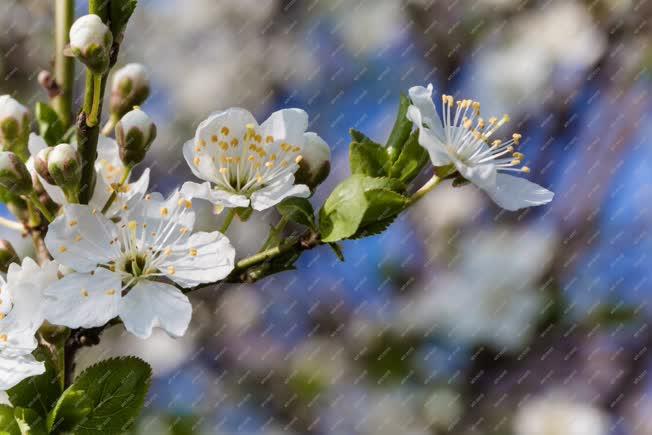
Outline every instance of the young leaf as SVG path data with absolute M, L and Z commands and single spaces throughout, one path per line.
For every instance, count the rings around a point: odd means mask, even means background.
M 353 142 L 350 144 L 349 155 L 351 174 L 358 174 L 367 175 L 371 177 L 380 177 L 388 175 L 389 162 L 387 153 L 385 149 L 379 145 L 371 142 Z
M 20 430 L 16 421 L 14 417 L 14 409 L 10 406 L 4 404 L 0 404 L 0 435 L 20 435 Z
M 60 425 L 65 425 L 67 430 L 79 435 L 102 433 L 121 433 L 131 426 L 140 413 L 151 378 L 151 369 L 148 364 L 136 357 L 124 357 L 104 360 L 86 369 L 76 378 L 74 383 L 65 391 L 48 417 L 48 427 L 51 431 L 60 430 Z M 75 402 L 81 409 L 90 408 L 87 410 L 75 410 Z
M 374 178 L 361 175 L 353 175 L 338 185 L 333 191 L 320 210 L 319 227 L 323 242 L 334 242 L 351 237 L 364 227 L 378 221 L 394 216 L 402 211 L 408 203 L 409 199 L 396 192 L 402 190 L 403 184 L 397 180 L 386 178 Z
M 14 417 L 21 434 L 22 435 L 43 435 L 48 434 L 45 425 L 45 418 L 33 410 L 25 408 L 17 407 L 14 411 Z
M 352 139 L 352 141 L 360 143 L 367 142 L 375 143 L 370 138 L 360 131 L 352 128 L 348 131 Z
M 41 347 L 38 347 L 33 353 L 36 359 L 45 363 L 46 372 L 42 374 L 25 379 L 18 384 L 7 391 L 10 402 L 16 407 L 28 408 L 33 410 L 38 414 L 45 417 L 57 401 L 62 391 L 58 376 L 49 352 Z
M 314 210 L 309 200 L 305 198 L 291 197 L 286 199 L 277 205 L 277 209 L 280 214 L 291 221 L 305 226 L 312 229 L 316 229 L 316 226 L 314 216 Z
M 137 0 L 111 0 L 109 13 L 110 15 L 111 31 L 119 44 L 122 40 L 123 34 L 127 25 L 128 21 L 132 15 L 137 5 Z
M 401 94 L 395 122 L 386 145 L 388 155 L 391 163 L 395 162 L 399 156 L 405 143 L 409 136 L 412 129 L 412 122 L 407 119 L 407 111 L 410 104 L 410 100 L 405 95 Z
M 419 173 L 428 160 L 429 156 L 427 150 L 418 144 L 418 132 L 415 132 L 410 135 L 398 157 L 392 166 L 389 174 L 392 178 L 396 178 L 406 183 L 408 183 L 414 179 Z
M 35 113 L 38 124 L 40 137 L 41 136 L 49 146 L 54 146 L 62 142 L 62 140 L 66 132 L 56 112 L 46 103 L 38 102 L 35 108 Z

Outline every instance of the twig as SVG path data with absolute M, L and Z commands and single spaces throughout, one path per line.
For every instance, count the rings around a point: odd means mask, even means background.
M 0 225 L 1 225 L 13 230 L 21 231 L 25 230 L 25 228 L 23 224 L 19 222 L 9 219 L 0 216 Z
M 74 58 L 64 55 L 64 49 L 69 43 L 69 31 L 73 21 L 74 15 L 74 0 L 56 0 L 55 13 L 55 82 L 59 90 L 59 95 L 55 96 L 52 102 L 54 107 L 65 130 L 72 124 L 72 105 L 74 72 Z

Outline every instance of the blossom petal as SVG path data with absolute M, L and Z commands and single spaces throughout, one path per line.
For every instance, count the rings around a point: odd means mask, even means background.
M 201 183 L 185 182 L 181 188 L 181 194 L 185 197 L 191 199 L 204 199 L 214 204 L 230 208 L 239 207 L 249 207 L 249 199 L 242 195 L 235 194 L 220 190 L 211 188 L 210 182 Z
M 193 174 L 198 178 L 203 180 L 215 182 L 217 179 L 218 170 L 212 158 L 212 151 L 205 151 L 205 149 L 197 146 L 194 140 L 190 140 L 185 143 L 183 147 L 183 154 L 185 159 Z
M 198 232 L 191 235 L 186 242 L 172 246 L 170 254 L 159 268 L 173 280 L 183 287 L 192 287 L 199 284 L 214 282 L 224 278 L 234 269 L 235 251 L 227 237 L 218 232 Z
M 13 307 L 6 317 L 0 321 L 0 329 L 5 330 L 5 323 L 12 331 L 23 331 L 29 336 L 33 336 L 44 320 L 44 297 L 43 292 L 46 287 L 57 281 L 58 265 L 55 261 L 46 261 L 40 267 L 31 257 L 25 257 L 20 265 L 13 263 L 8 268 L 6 291 L 11 294 Z M 13 334 L 9 333 L 10 339 Z
M 139 179 L 132 183 L 128 183 L 123 187 L 122 191 L 118 193 L 114 201 L 105 214 L 108 216 L 115 216 L 121 210 L 129 210 L 135 207 L 142 200 L 146 193 L 149 185 L 150 168 L 146 168 Z M 93 195 L 89 202 L 89 206 L 96 209 L 101 210 L 104 206 L 111 195 L 113 188 L 103 177 L 97 177 Z
M 31 156 L 36 156 L 37 153 L 43 149 L 47 148 L 48 146 L 44 139 L 40 136 L 34 133 L 30 133 L 28 141 L 28 149 Z
M 443 143 L 443 139 L 438 136 L 434 131 L 427 128 L 422 125 L 422 115 L 415 105 L 408 108 L 408 113 L 407 117 L 416 125 L 419 131 L 418 142 L 421 146 L 427 150 L 431 161 L 434 166 L 444 166 L 450 164 L 452 161 Z
M 300 184 L 294 185 L 294 174 L 288 174 L 272 184 L 254 192 L 251 196 L 251 204 L 253 209 L 259 211 L 272 207 L 279 203 L 285 198 L 294 196 L 299 197 L 306 198 L 310 196 L 310 189 L 305 185 Z
M 118 315 L 121 296 L 121 290 L 122 284 L 120 275 L 103 268 L 98 268 L 92 273 L 74 273 L 67 275 L 47 288 L 44 293 L 49 302 L 47 305 L 45 315 L 47 320 L 53 324 L 66 326 L 72 328 L 87 328 L 101 326 Z
M 258 123 L 251 113 L 245 109 L 239 108 L 230 108 L 224 111 L 218 112 L 211 115 L 205 120 L 200 123 L 197 129 L 194 140 L 194 145 L 202 141 L 208 145 L 217 146 L 217 143 L 213 139 L 214 134 L 218 138 L 223 139 L 228 141 L 234 138 L 241 140 L 246 130 L 246 126 L 250 124 L 258 127 Z M 222 134 L 228 130 L 228 134 Z M 223 128 L 228 129 L 223 131 Z
M 427 88 L 420 86 L 415 86 L 409 89 L 408 93 L 413 106 L 417 109 L 420 116 L 416 118 L 414 109 L 408 112 L 408 118 L 420 128 L 425 124 L 434 134 L 439 140 L 444 140 L 445 136 L 443 125 L 441 119 L 437 114 L 435 106 L 432 97 L 433 87 L 430 83 Z
M 170 336 L 179 337 L 185 334 L 192 315 L 192 307 L 186 295 L 175 287 L 166 283 L 150 281 L 139 281 L 122 300 L 120 306 L 120 317 L 123 321 L 126 329 L 133 334 L 141 338 L 147 338 L 151 335 L 153 327 L 162 327 Z
M 56 261 L 79 272 L 91 272 L 99 264 L 108 263 L 119 254 L 118 248 L 113 241 L 118 235 L 116 225 L 98 211 L 94 211 L 87 205 L 69 204 L 63 207 L 63 214 L 55 219 L 50 225 L 45 240 L 46 246 Z
M 8 358 L 0 355 L 0 390 L 4 391 L 13 387 L 28 377 L 39 375 L 45 373 L 45 367 L 44 363 L 37 360 L 30 354 Z
M 266 121 L 261 124 L 261 134 L 264 138 L 271 135 L 275 141 L 282 140 L 296 146 L 302 146 L 304 140 L 303 136 L 308 126 L 308 114 L 303 110 L 295 108 L 278 110 L 271 114 Z
M 554 193 L 543 187 L 526 179 L 505 174 L 497 173 L 495 184 L 482 187 L 489 195 L 497 205 L 507 210 L 514 211 L 522 208 L 541 205 L 548 203 L 553 199 Z
M 455 166 L 461 175 L 469 181 L 481 188 L 484 189 L 488 186 L 495 186 L 497 171 L 495 165 L 491 164 L 486 164 L 471 166 L 469 166 L 455 159 L 454 162 Z

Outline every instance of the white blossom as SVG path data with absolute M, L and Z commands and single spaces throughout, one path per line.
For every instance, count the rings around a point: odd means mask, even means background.
M 432 84 L 426 88 L 419 86 L 410 88 L 409 93 L 412 104 L 408 110 L 408 117 L 419 130 L 419 142 L 428 152 L 433 165 L 440 166 L 453 165 L 462 176 L 483 190 L 501 207 L 513 211 L 521 208 L 545 204 L 551 201 L 554 194 L 548 190 L 523 178 L 514 176 L 508 173 L 529 173 L 529 167 L 520 167 L 525 156 L 514 150 L 521 140 L 521 134 L 514 133 L 508 142 L 497 139 L 490 142 L 492 135 L 509 119 L 506 115 L 499 120 L 493 117 L 486 120 L 480 117 L 480 103 L 469 100 L 458 100 L 456 109 L 452 114 L 451 107 L 455 104 L 452 96 L 442 95 L 442 105 L 443 121 L 437 114 L 432 98 Z
M 46 317 L 50 322 L 74 328 L 100 326 L 117 316 L 123 321 L 126 329 L 138 337 L 147 338 L 155 327 L 160 327 L 173 336 L 183 336 L 191 317 L 192 308 L 188 299 L 177 287 L 161 280 L 165 279 L 185 288 L 217 281 L 227 276 L 234 267 L 235 252 L 227 238 L 218 232 L 192 232 L 195 218 L 190 201 L 181 197 L 177 192 L 166 200 L 158 194 L 149 195 L 133 209 L 123 212 L 115 222 L 88 206 L 71 204 L 63 207 L 63 214 L 51 223 L 45 241 L 47 248 L 58 262 L 75 270 L 47 289 L 45 293 L 50 300 Z
M 567 392 L 556 391 L 542 396 L 538 396 L 524 403 L 517 411 L 513 424 L 515 435 L 605 435 L 610 433 L 608 416 L 599 409 L 581 401 L 572 399 Z
M 453 341 L 468 345 L 489 344 L 500 350 L 512 351 L 521 347 L 530 337 L 547 301 L 545 295 L 535 285 L 552 257 L 556 243 L 555 235 L 540 229 L 508 230 L 484 231 L 463 239 L 457 257 L 461 263 L 448 271 L 437 272 L 417 285 L 420 290 L 403 304 L 397 318 L 396 328 L 403 331 L 408 327 L 430 332 L 436 331 Z
M 122 209 L 131 209 L 143 199 L 149 184 L 149 168 L 145 169 L 140 177 L 132 183 L 127 182 L 118 188 L 117 187 L 124 174 L 126 169 L 120 158 L 118 144 L 113 140 L 104 136 L 99 136 L 97 150 L 98 155 L 95 163 L 96 179 L 94 190 L 89 203 L 91 207 L 101 210 L 115 188 L 119 189 L 115 200 L 105 214 L 112 217 Z M 60 205 L 64 205 L 68 203 L 64 193 L 58 186 L 51 184 L 40 175 L 38 175 L 41 183 L 48 194 L 54 202 Z M 48 147 L 42 137 L 32 133 L 29 140 L 29 149 L 32 156 L 26 165 L 33 171 L 33 159 L 39 152 Z
M 44 304 L 43 289 L 57 280 L 58 265 L 52 261 L 47 261 L 41 266 L 27 256 L 20 265 L 13 263 L 9 266 L 6 281 L 0 276 L 0 390 L 7 390 L 26 378 L 43 373 L 45 369 L 43 363 L 36 360 L 31 353 L 38 346 L 34 335 L 44 320 Z
M 301 109 L 286 109 L 275 112 L 260 126 L 248 111 L 238 108 L 232 108 L 212 115 L 198 126 L 195 137 L 184 145 L 184 156 L 193 173 L 207 182 L 200 184 L 186 181 L 181 191 L 189 197 L 205 199 L 217 205 L 227 207 L 251 207 L 256 210 L 264 210 L 277 204 L 288 196 L 309 197 L 310 191 L 306 185 L 296 184 L 294 175 L 299 167 L 304 147 L 312 146 L 312 142 L 321 139 L 313 133 L 306 133 L 308 115 Z

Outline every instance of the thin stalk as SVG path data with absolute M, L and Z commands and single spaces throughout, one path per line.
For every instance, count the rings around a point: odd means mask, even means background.
M 107 201 L 104 205 L 101 211 L 103 215 L 107 212 L 117 197 L 118 191 L 124 184 L 127 180 L 131 172 L 132 167 L 125 167 L 125 171 L 117 186 L 114 186 L 111 194 Z
M 103 79 L 102 75 L 98 74 L 93 74 L 93 96 L 91 108 L 90 112 L 87 117 L 86 122 L 88 127 L 93 127 L 97 126 L 99 122 L 100 110 L 100 106 L 103 95 L 102 88 Z
M 114 113 L 112 113 L 109 119 L 104 126 L 101 131 L 101 134 L 105 136 L 110 136 L 119 120 L 118 116 Z
M 0 217 L 0 225 L 13 230 L 21 231 L 25 229 L 23 224 L 19 222 L 8 219 L 1 216 Z
M 54 219 L 54 217 L 50 211 L 43 205 L 39 199 L 37 194 L 35 193 L 29 195 L 28 198 L 31 202 L 41 213 L 48 221 L 48 222 L 52 222 Z
M 232 222 L 235 216 L 236 212 L 235 208 L 230 208 L 227 214 L 224 222 L 219 230 L 222 234 L 225 234 Z
M 265 250 L 278 243 L 280 235 L 289 221 L 289 220 L 286 216 L 282 216 L 277 225 L 271 228 L 268 235 L 267 239 L 261 247 L 260 251 Z
M 52 102 L 54 108 L 57 113 L 62 124 L 65 130 L 72 125 L 72 108 L 74 73 L 74 58 L 64 55 L 64 49 L 69 43 L 69 31 L 74 19 L 74 0 L 56 0 L 55 7 L 55 60 L 54 64 L 55 80 L 61 91 L 61 94 L 55 97 Z
M 414 193 L 410 199 L 409 205 L 413 205 L 415 203 L 419 200 L 429 192 L 439 185 L 443 180 L 434 174 L 433 177 Z

